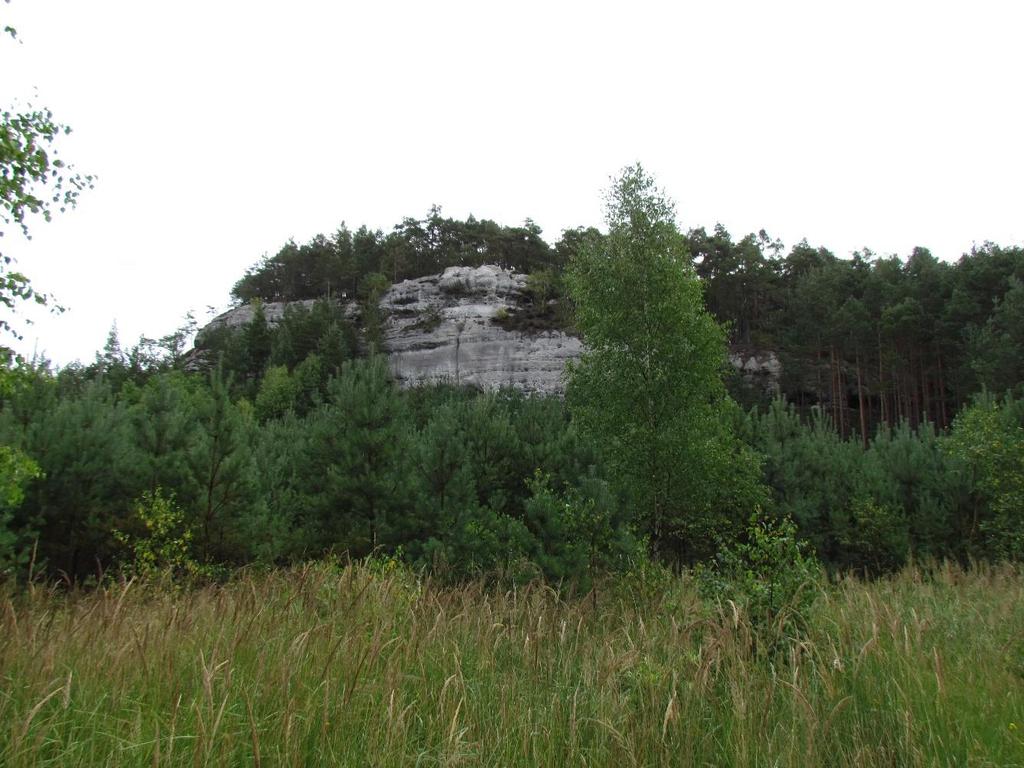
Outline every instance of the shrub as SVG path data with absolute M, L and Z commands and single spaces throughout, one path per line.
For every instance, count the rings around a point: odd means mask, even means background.
M 434 331 L 443 322 L 444 318 L 439 308 L 431 305 L 416 322 L 406 327 L 406 332 L 421 332 L 428 333 Z
M 901 510 L 890 505 L 880 504 L 868 498 L 858 497 L 852 502 L 849 509 L 849 517 L 845 525 L 838 533 L 838 540 L 849 563 L 874 575 L 898 570 L 906 564 L 910 551 L 910 536 L 905 514 Z
M 193 577 L 208 575 L 192 556 L 193 530 L 184 523 L 184 513 L 171 497 L 165 497 L 158 487 L 154 492 L 144 492 L 134 507 L 135 515 L 146 530 L 146 536 L 134 537 L 117 530 L 114 534 L 118 541 L 127 546 L 131 553 L 131 560 L 125 566 L 125 571 L 132 575 L 146 578 L 165 573 L 175 577 Z
M 579 488 L 571 488 L 561 493 L 552 488 L 550 476 L 538 470 L 526 483 L 531 495 L 524 502 L 525 522 L 536 540 L 534 558 L 548 580 L 568 583 L 584 592 L 592 586 L 594 577 L 601 573 L 623 569 L 637 552 L 637 542 L 621 520 L 615 498 L 604 481 L 589 478 L 584 480 Z
M 947 447 L 949 453 L 958 458 L 971 474 L 988 509 L 978 524 L 983 541 L 984 555 L 1001 559 L 1024 560 L 1024 409 L 1020 401 L 1008 396 L 1003 402 L 984 396 L 956 417 Z
M 19 536 L 13 528 L 13 512 L 23 501 L 26 487 L 31 481 L 42 476 L 41 470 L 36 462 L 16 448 L 0 445 L 0 580 L 14 569 L 24 558 L 19 546 Z
M 755 633 L 772 643 L 785 637 L 800 633 L 804 627 L 817 592 L 816 583 L 820 576 L 820 567 L 806 543 L 797 539 L 795 523 L 786 518 L 774 521 L 761 518 L 755 514 L 750 520 L 743 540 L 721 549 L 713 564 L 697 566 L 696 575 L 701 596 L 707 601 L 719 605 L 730 601 L 747 617 Z

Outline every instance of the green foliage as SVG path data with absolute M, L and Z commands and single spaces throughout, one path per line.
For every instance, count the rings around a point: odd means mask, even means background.
M 843 439 L 857 432 L 865 442 L 882 425 L 893 427 L 906 420 L 912 428 L 929 421 L 941 429 L 948 428 L 956 411 L 983 385 L 998 391 L 1019 386 L 1024 339 L 1020 325 L 1024 250 L 985 243 L 953 264 L 941 262 L 924 248 L 915 248 L 907 258 L 880 257 L 865 248 L 846 260 L 802 240 L 787 251 L 763 230 L 736 239 L 719 224 L 710 233 L 701 227 L 682 236 L 710 312 L 727 329 L 734 350 L 743 354 L 774 351 L 781 361 L 781 392 L 804 412 L 816 405 L 829 416 Z M 567 229 L 553 248 L 546 245 L 532 222 L 515 229 L 471 218 L 461 222 L 443 217 L 436 206 L 424 219 L 406 218 L 388 234 L 361 229 L 353 234 L 343 225 L 332 239 L 319 235 L 303 246 L 291 243 L 250 271 L 235 288 L 241 300 L 364 299 L 375 281 L 436 274 L 449 266 L 495 263 L 529 275 L 522 304 L 496 322 L 510 331 L 529 333 L 555 329 L 575 332 L 572 302 L 564 295 L 565 267 L 585 252 L 605 249 L 607 237 L 593 229 Z M 729 380 L 730 393 L 746 405 L 763 404 L 765 387 L 747 388 L 743 376 Z M 377 343 L 377 310 L 370 305 L 367 312 L 368 342 Z
M 353 298 L 368 296 L 377 275 L 384 276 L 388 283 L 442 272 L 449 266 L 478 266 L 489 263 L 526 274 L 563 264 L 564 253 L 555 251 L 540 237 L 542 231 L 530 219 L 517 227 L 504 226 L 488 220 L 478 220 L 471 216 L 462 221 L 444 217 L 439 207 L 434 206 L 423 219 L 405 218 L 388 234 L 363 227 L 353 233 L 343 224 L 332 239 L 320 234 L 302 246 L 290 241 L 275 255 L 250 268 L 231 293 L 244 303 L 259 298 L 269 301 L 316 299 L 327 297 Z
M 145 483 L 151 494 L 159 488 L 173 488 L 190 499 L 188 457 L 197 423 L 196 405 L 201 396 L 195 391 L 195 387 L 182 374 L 156 375 L 133 394 L 133 401 L 129 408 L 133 430 L 134 444 L 137 449 Z
M 71 578 L 80 578 L 114 559 L 120 547 L 112 535 L 128 518 L 132 501 L 144 488 L 147 472 L 134 445 L 131 415 L 124 403 L 115 400 L 108 385 L 102 382 L 88 382 L 78 396 L 57 398 L 53 387 L 27 388 L 19 395 L 20 407 L 5 408 L 2 428 L 8 443 L 16 446 L 37 461 L 46 479 L 34 485 L 15 514 L 16 525 L 33 527 L 39 534 L 39 561 L 46 561 L 54 572 L 62 571 Z M 24 422 L 16 418 L 23 407 Z
M 243 560 L 246 548 L 240 537 L 243 532 L 242 520 L 253 502 L 253 468 L 251 445 L 252 420 L 247 411 L 230 400 L 228 383 L 219 370 L 211 376 L 209 390 L 203 391 L 196 405 L 196 425 L 188 458 L 188 468 L 195 495 L 191 510 L 198 556 L 202 562 Z
M 12 527 L 13 512 L 24 500 L 26 486 L 33 480 L 43 476 L 38 464 L 19 450 L 10 446 L 0 445 L 0 580 L 6 577 L 24 558 L 24 552 L 21 546 L 23 537 Z
M 847 511 L 848 516 L 837 533 L 837 541 L 843 553 L 843 563 L 862 569 L 869 575 L 897 571 L 907 563 L 910 555 L 912 538 L 905 516 L 900 508 L 882 504 L 870 498 L 858 497 L 851 502 Z
M 362 293 L 360 305 L 362 316 L 363 334 L 366 345 L 372 355 L 382 350 L 383 335 L 383 324 L 386 318 L 380 307 L 380 299 L 392 283 L 381 273 L 372 273 L 364 277 L 360 287 Z
M 842 260 L 824 248 L 798 243 L 784 256 L 781 243 L 772 240 L 762 231 L 735 241 L 721 225 L 710 235 L 703 229 L 692 230 L 686 237 L 712 313 L 729 326 L 733 347 L 742 351 L 775 350 L 782 364 L 781 393 L 804 409 L 814 404 L 826 411 L 844 439 L 857 431 L 865 440 L 879 424 L 894 426 L 905 420 L 913 427 L 928 421 L 947 428 L 955 411 L 983 384 L 998 391 L 1020 384 L 1024 337 L 1019 319 L 1024 275 L 1024 248 L 1004 248 L 988 243 L 963 256 L 957 265 L 941 262 L 923 248 L 915 248 L 908 258 L 878 257 L 866 249 Z
M 539 470 L 526 482 L 530 495 L 524 502 L 524 520 L 540 547 L 531 559 L 538 564 L 548 581 L 570 583 L 584 591 L 588 590 L 598 574 L 625 570 L 639 552 L 637 542 L 623 523 L 618 503 L 604 482 L 596 479 L 587 479 L 578 487 L 559 494 L 552 488 L 550 477 Z
M 566 292 L 565 282 L 563 273 L 553 268 L 546 268 L 529 273 L 527 277 L 523 301 L 510 309 L 502 307 L 495 313 L 493 321 L 507 331 L 529 334 L 544 333 L 552 331 L 574 333 L 572 307 Z
M 313 473 L 307 474 L 306 468 L 313 452 L 311 416 L 303 419 L 289 412 L 260 426 L 253 450 L 254 502 L 240 522 L 249 555 L 258 562 L 281 563 L 295 561 L 323 552 L 334 542 L 326 538 L 315 513 L 319 494 L 323 492 L 322 483 Z
M 1024 283 L 1019 276 L 1013 275 L 1008 279 L 1009 286 L 1005 293 L 997 299 L 993 310 L 982 327 L 974 327 L 969 334 L 969 344 L 971 351 L 971 366 L 981 384 L 996 392 L 1014 389 L 1020 390 L 1024 376 Z
M 527 276 L 526 289 L 532 303 L 536 305 L 543 305 L 560 297 L 564 290 L 563 282 L 559 273 L 551 269 L 543 269 L 531 273 Z
M 430 567 L 431 571 L 443 579 L 457 582 L 478 577 L 507 583 L 526 582 L 540 575 L 538 568 L 530 563 L 529 557 L 534 541 L 525 524 L 520 520 L 487 507 L 479 505 L 458 510 L 451 518 L 449 528 L 426 541 L 422 548 L 421 560 Z
M 350 359 L 356 352 L 356 339 L 354 330 L 345 317 L 343 309 L 336 301 L 323 299 L 313 302 L 309 307 L 302 303 L 296 303 L 286 306 L 282 317 L 272 332 L 270 364 L 284 365 L 291 371 L 314 354 L 320 355 L 327 374 L 335 374 L 345 360 Z
M 918 248 L 905 260 L 860 252 L 848 260 L 801 242 L 787 252 L 763 232 L 735 240 L 723 227 L 679 233 L 671 205 L 638 166 L 625 172 L 608 195 L 608 233 L 570 228 L 552 249 L 529 220 L 519 228 L 445 218 L 435 206 L 424 219 L 405 219 L 388 234 L 363 228 L 284 247 L 240 280 L 235 295 L 256 305 L 245 328 L 212 328 L 197 341 L 196 360 L 218 365 L 211 380 L 178 372 L 189 325 L 166 337 L 123 347 L 114 329 L 94 363 L 51 372 L 44 364 L 0 371 L 0 446 L 36 461 L 42 474 L 26 485 L 12 469 L 9 482 L 24 488 L 24 500 L 0 510 L 0 556 L 9 558 L 38 536 L 40 566 L 73 582 L 102 571 L 123 557 L 126 541 L 114 533 L 145 534 L 136 507 L 162 489 L 192 537 L 192 557 L 204 564 L 290 563 L 331 552 L 398 560 L 456 579 L 502 575 L 516 583 L 540 577 L 584 590 L 601 573 L 630 563 L 667 577 L 666 562 L 676 566 L 712 556 L 720 541 L 753 541 L 743 523 L 755 508 L 794 522 L 828 568 L 880 576 L 913 558 L 1021 558 L 1018 401 L 966 410 L 948 439 L 944 431 L 965 399 L 982 385 L 1014 390 L 1021 382 L 1024 250 L 985 244 L 951 266 Z M 518 333 L 578 327 L 590 350 L 573 372 L 567 407 L 560 400 L 436 387 L 401 392 L 389 380 L 385 361 L 352 359 L 380 346 L 384 330 L 379 297 L 394 280 L 492 262 L 528 275 L 523 300 L 494 321 Z M 763 390 L 747 394 L 762 409 L 741 415 L 722 384 L 726 333 L 741 354 L 776 349 L 782 361 L 782 388 L 793 404 L 763 403 Z M 274 324 L 261 301 L 294 299 Z M 660 560 L 637 556 L 638 536 Z M 361 340 L 346 313 L 360 314 Z
M 254 305 L 253 317 L 245 329 L 245 346 L 247 353 L 247 373 L 249 378 L 255 380 L 260 378 L 263 374 L 271 354 L 271 335 L 262 302 L 258 301 Z
M 509 568 L 512 562 L 528 558 L 532 550 L 530 533 L 523 524 L 515 502 L 523 493 L 519 454 L 521 446 L 516 437 L 509 402 L 499 397 L 485 395 L 470 399 L 454 398 L 438 404 L 417 436 L 412 454 L 417 497 L 414 515 L 408 517 L 405 528 L 414 534 L 407 548 L 411 557 L 425 565 L 437 567 L 452 578 Z
M 9 446 L 0 445 L 0 509 L 8 509 L 19 506 L 24 498 L 26 485 L 32 480 L 41 477 L 41 471 L 37 463 L 17 449 Z
M 973 554 L 977 531 L 971 531 L 972 488 L 955 461 L 942 448 L 942 438 L 929 423 L 913 429 L 905 421 L 896 428 L 883 430 L 865 448 L 859 438 L 842 439 L 831 420 L 816 408 L 808 421 L 801 419 L 794 405 L 775 400 L 765 412 L 751 411 L 740 430 L 751 446 L 765 457 L 764 471 L 776 512 L 792 519 L 822 561 L 835 568 L 850 568 L 875 574 L 900 568 L 912 553 L 918 557 L 965 557 Z
M 631 496 L 640 524 L 658 550 L 689 560 L 705 552 L 710 544 L 707 534 L 727 518 L 750 510 L 734 507 L 732 478 L 748 486 L 747 475 L 757 478 L 756 461 L 744 462 L 743 450 L 734 439 L 725 418 L 726 396 L 721 374 L 725 358 L 725 334 L 703 307 L 700 284 L 692 270 L 684 240 L 674 223 L 674 208 L 639 166 L 627 169 L 609 191 L 607 205 L 608 236 L 602 240 L 584 240 L 570 265 L 567 280 L 575 308 L 577 325 L 588 347 L 579 362 L 571 368 L 568 397 L 576 424 L 600 449 L 615 486 Z
M 147 579 L 166 574 L 176 578 L 192 579 L 203 574 L 205 569 L 193 558 L 192 547 L 194 532 L 187 524 L 184 513 L 171 497 L 165 496 L 161 488 L 157 488 L 154 492 L 145 491 L 134 507 L 134 514 L 145 531 L 144 535 L 138 537 L 118 530 L 114 535 L 130 552 L 130 558 L 123 566 L 126 573 Z
M 702 596 L 721 607 L 730 602 L 739 609 L 755 631 L 771 639 L 793 636 L 805 628 L 811 607 L 819 591 L 820 567 L 806 545 L 798 539 L 796 525 L 787 519 L 772 520 L 754 514 L 749 521 L 743 540 L 725 544 L 712 565 L 700 565 L 695 572 Z
M 948 444 L 949 453 L 961 461 L 973 477 L 986 505 L 985 514 L 976 520 L 983 542 L 983 553 L 997 558 L 1024 559 L 1024 402 L 1008 396 L 1002 401 L 984 395 L 957 417 Z
M 633 546 L 620 503 L 604 483 L 590 473 L 594 458 L 577 437 L 559 400 L 519 396 L 513 392 L 469 396 L 465 391 L 439 389 L 428 399 L 426 390 L 415 394 L 413 417 L 424 424 L 415 435 L 411 453 L 415 501 L 401 524 L 407 538 L 404 545 L 412 561 L 454 579 L 499 572 L 512 579 L 529 579 L 539 575 L 579 587 L 588 583 L 596 571 L 612 566 Z
M 79 174 L 58 156 L 56 149 L 60 136 L 70 133 L 70 128 L 55 121 L 49 109 L 35 109 L 30 106 L 22 111 L 13 107 L 0 110 L 0 238 L 12 223 L 26 237 L 30 237 L 28 219 L 32 216 L 41 216 L 44 221 L 50 221 L 53 214 L 75 206 L 81 191 L 93 186 L 94 176 Z M 44 305 L 50 301 L 46 295 L 37 293 L 24 273 L 13 269 L 13 258 L 0 252 L 0 305 L 12 313 L 19 302 L 31 300 Z M 17 335 L 8 318 L 0 318 L 0 330 Z M 0 352 L 8 359 L 11 355 L 9 349 L 0 345 Z M 13 27 L 5 27 L 12 37 L 16 37 Z
M 921 423 L 913 430 L 907 422 L 902 422 L 894 428 L 881 430 L 870 443 L 863 460 L 861 496 L 869 496 L 896 515 L 896 520 L 905 517 L 911 549 L 915 556 L 924 558 L 963 557 L 969 554 L 978 534 L 970 528 L 972 486 L 957 469 L 956 463 L 943 449 L 943 437 L 931 423 Z
M 375 356 L 368 359 L 345 363 L 339 376 L 330 382 L 326 403 L 313 416 L 309 444 L 310 452 L 304 472 L 310 493 L 321 489 L 313 503 L 323 545 L 349 548 L 353 555 L 362 556 L 381 546 L 395 545 L 398 533 L 396 516 L 401 513 L 408 490 L 408 478 L 403 466 L 406 460 L 407 418 L 404 403 L 393 387 L 385 358 Z
M 254 404 L 256 416 L 261 422 L 280 417 L 294 409 L 300 392 L 300 382 L 291 376 L 286 366 L 274 366 L 268 369 L 262 380 Z

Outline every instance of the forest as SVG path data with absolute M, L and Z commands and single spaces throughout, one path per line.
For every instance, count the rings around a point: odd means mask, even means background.
M 1024 618 L 1020 562 L 1024 556 L 1024 400 L 1021 385 L 1023 251 L 988 244 L 947 265 L 918 248 L 905 260 L 862 252 L 847 260 L 801 242 L 787 252 L 763 232 L 734 241 L 724 229 L 679 231 L 673 204 L 639 165 L 625 170 L 607 192 L 606 230 L 570 229 L 551 247 L 536 227 L 444 219 L 437 208 L 386 235 L 363 228 L 284 247 L 252 268 L 234 286 L 235 299 L 255 305 L 247 325 L 206 330 L 189 350 L 195 323 L 124 349 L 114 330 L 92 363 L 59 368 L 11 354 L 0 383 L 0 759 L 6 765 L 553 765 L 848 765 L 1020 764 Z M 559 329 L 582 337 L 586 351 L 567 368 L 565 398 L 441 385 L 399 388 L 382 349 L 382 292 L 395 280 L 488 262 L 527 274 L 524 304 L 502 322 L 523 334 Z M 783 369 L 774 398 L 745 383 L 727 361 L 736 349 L 775 353 Z M 263 302 L 300 299 L 274 323 L 268 322 Z
M 40 55 L 7 57 L 0 125 L 0 768 L 316 766 L 858 766 L 1024 766 L 1024 246 L 980 241 L 963 254 L 836 252 L 824 244 L 695 225 L 640 163 L 620 170 L 604 192 L 604 224 L 545 233 L 537 223 L 449 217 L 438 204 L 387 229 L 347 225 L 262 255 L 229 286 L 232 312 L 127 342 L 113 328 L 92 359 L 62 366 L 22 353 L 33 308 L 60 313 L 51 267 L 108 313 L 120 272 L 144 276 L 146 309 L 172 273 L 194 289 L 209 260 L 322 216 L 327 205 L 395 216 L 435 195 L 482 205 L 576 206 L 592 163 L 632 145 L 661 160 L 729 218 L 770 202 L 815 218 L 804 231 L 827 231 L 844 217 L 880 233 L 886 217 L 935 225 L 921 239 L 1013 224 L 1020 142 L 1013 131 L 1014 22 L 990 9 L 816 12 L 757 4 L 707 16 L 712 4 L 541 9 L 312 3 L 238 10 L 215 4 L 102 14 L 70 2 L 25 9 L 25 29 L 50 39 Z M 85 223 L 23 248 L 8 245 L 74 208 L 99 179 L 64 157 L 65 146 L 105 175 Z M 472 344 L 516 360 L 506 388 L 457 386 Z M 420 352 L 440 360 L 453 327 L 454 379 L 418 385 L 396 362 Z M 37 101 L 34 80 L 68 99 L 82 139 Z M 564 377 L 535 395 L 520 374 L 536 362 Z M 440 274 L 481 266 L 494 291 Z M 6 0 L 0 38 L 22 49 Z
M 148 565 L 223 577 L 242 564 L 295 564 L 322 556 L 384 554 L 454 580 L 478 577 L 517 581 L 539 578 L 585 590 L 596 574 L 629 568 L 648 556 L 677 568 L 707 561 L 749 534 L 750 519 L 793 522 L 795 534 L 829 570 L 879 574 L 919 559 L 1018 559 L 1024 552 L 1021 528 L 1024 325 L 1024 250 L 985 244 L 951 265 L 918 248 L 905 260 L 860 252 L 845 260 L 802 241 L 787 251 L 763 231 L 735 240 L 724 229 L 679 231 L 667 204 L 640 169 L 620 180 L 607 231 L 568 229 L 552 247 L 530 221 L 519 227 L 444 218 L 436 206 L 421 220 L 406 218 L 388 234 L 363 228 L 284 247 L 249 270 L 232 289 L 238 302 L 317 300 L 288 307 L 280 323 L 269 325 L 259 309 L 244 329 L 223 328 L 200 339 L 209 370 L 188 371 L 188 327 L 124 350 L 114 331 L 93 363 L 54 370 L 44 361 L 24 361 L 6 370 L 0 412 L 0 438 L 9 472 L 0 530 L 0 563 L 6 578 L 22 579 L 30 568 L 77 583 Z M 571 373 L 567 399 L 437 386 L 403 390 L 392 384 L 374 332 L 379 294 L 392 281 L 487 262 L 528 274 L 529 296 L 551 324 L 582 336 L 593 350 Z M 773 400 L 727 373 L 725 350 L 773 350 L 783 364 L 780 390 Z M 338 294 L 358 300 L 361 314 L 347 317 Z M 638 209 L 650 217 L 651 235 L 633 220 Z M 649 391 L 648 406 L 617 401 Z M 639 363 L 651 380 L 626 381 Z

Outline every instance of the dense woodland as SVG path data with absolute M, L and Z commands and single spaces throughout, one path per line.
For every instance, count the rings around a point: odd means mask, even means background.
M 949 265 L 919 247 L 906 260 L 861 252 L 846 260 L 802 242 L 787 251 L 763 232 L 736 240 L 722 228 L 679 233 L 664 210 L 656 216 L 651 260 L 631 252 L 630 218 L 610 219 L 610 231 L 568 229 L 552 247 L 529 220 L 521 227 L 448 219 L 435 207 L 423 220 L 405 219 L 388 234 L 363 228 L 286 246 L 248 271 L 232 290 L 239 302 L 320 299 L 311 306 L 292 306 L 273 328 L 259 310 L 250 326 L 203 337 L 210 371 L 185 372 L 187 328 L 124 350 L 113 332 L 93 364 L 54 370 L 44 362 L 23 363 L 6 371 L 0 411 L 0 444 L 11 447 L 4 460 L 18 480 L 0 511 L 0 567 L 8 577 L 42 571 L 74 581 L 150 565 L 213 576 L 246 563 L 289 563 L 330 554 L 358 557 L 382 552 L 449 578 L 545 579 L 583 588 L 595 574 L 652 556 L 678 566 L 705 560 L 743 534 L 751 515 L 791 521 L 830 569 L 877 573 L 898 568 L 912 558 L 1019 558 L 1024 552 L 1021 529 L 1024 402 L 1018 399 L 1024 358 L 1024 250 L 987 244 Z M 576 369 L 568 400 L 434 387 L 400 391 L 375 350 L 376 298 L 389 282 L 485 262 L 528 273 L 532 309 L 621 362 L 623 342 L 609 316 L 628 326 L 636 304 L 659 285 L 672 292 L 664 322 L 684 333 L 677 346 L 687 352 L 658 375 L 689 400 L 678 424 L 650 398 L 635 440 L 623 439 L 606 375 Z M 726 340 L 733 348 L 777 352 L 782 362 L 781 397 L 771 402 L 732 376 L 726 395 Z M 348 321 L 337 298 L 361 301 L 361 323 Z M 614 312 L 588 301 L 618 301 Z M 688 367 L 704 373 L 679 378 Z
M 9 349 L 26 302 L 55 306 L 0 249 L 0 766 L 473 765 L 1024 765 L 1024 249 L 987 243 L 947 264 L 920 247 L 901 257 L 861 251 L 846 259 L 804 241 L 788 249 L 763 231 L 736 239 L 725 228 L 680 230 L 672 202 L 638 164 L 625 169 L 606 192 L 606 227 L 567 229 L 553 245 L 530 219 L 519 226 L 446 218 L 437 206 L 386 231 L 345 228 L 262 258 L 233 287 L 235 301 L 254 305 L 248 325 L 197 330 L 193 319 L 167 335 L 123 347 L 114 328 L 93 362 L 57 368 Z M 396 281 L 486 263 L 527 275 L 522 302 L 493 321 L 522 335 L 559 329 L 581 337 L 585 351 L 567 369 L 564 399 L 445 386 L 397 388 L 382 347 L 387 288 Z M 45 109 L 13 107 L 0 112 L 0 237 L 72 207 L 94 180 L 58 158 L 54 142 L 69 131 Z M 737 374 L 729 357 L 777 356 L 782 374 L 772 393 Z M 279 322 L 268 323 L 265 303 L 291 300 Z
M 740 350 L 776 352 L 783 362 L 782 395 L 799 406 L 822 405 L 844 435 L 870 436 L 878 424 L 929 421 L 947 428 L 956 412 L 981 388 L 1000 393 L 1024 381 L 1024 250 L 987 243 L 950 264 L 937 259 L 922 247 L 905 257 L 879 256 L 865 249 L 841 259 L 827 249 L 801 242 L 787 250 L 763 231 L 736 239 L 720 225 L 710 233 L 700 227 L 684 235 L 694 267 L 703 284 L 707 309 L 729 329 L 730 345 Z M 241 302 L 316 299 L 330 296 L 365 297 L 380 283 L 439 273 L 447 266 L 493 264 L 529 274 L 537 303 L 563 297 L 562 273 L 583 242 L 603 237 L 596 229 L 567 229 L 552 247 L 541 238 L 541 231 L 529 220 L 521 227 L 505 227 L 489 221 L 446 219 L 436 206 L 421 220 L 406 218 L 388 234 L 362 227 L 353 233 L 343 226 L 332 237 L 318 236 L 302 246 L 290 243 L 249 270 L 232 291 Z M 732 394 L 745 403 L 757 393 L 744 393 L 738 383 Z M 571 326 L 570 312 L 557 315 L 556 321 Z

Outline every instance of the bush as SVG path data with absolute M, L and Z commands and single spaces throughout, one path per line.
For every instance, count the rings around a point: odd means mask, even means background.
M 570 488 L 561 494 L 552 488 L 550 476 L 538 470 L 526 483 L 531 495 L 524 502 L 525 522 L 536 540 L 534 558 L 549 581 L 567 583 L 585 592 L 591 588 L 594 577 L 601 573 L 624 569 L 638 552 L 638 543 L 622 522 L 614 495 L 603 481 L 590 478 L 584 480 L 579 488 Z
M 534 540 L 522 522 L 485 506 L 471 506 L 462 510 L 451 522 L 450 528 L 437 537 L 431 537 L 423 545 L 419 564 L 426 567 L 443 582 L 455 583 L 478 578 L 499 582 L 523 583 L 534 580 L 539 574 L 538 569 L 530 562 L 529 555 Z
M 135 515 L 146 530 L 146 536 L 134 537 L 119 531 L 115 532 L 115 538 L 130 549 L 132 559 L 126 564 L 124 570 L 131 575 L 147 578 L 166 573 L 172 576 L 191 578 L 208 575 L 192 556 L 193 530 L 184 523 L 184 514 L 172 497 L 165 497 L 158 487 L 154 492 L 144 492 L 135 506 Z
M 18 449 L 8 446 L 0 445 L 0 580 L 4 577 L 24 560 L 24 553 L 19 545 L 19 536 L 12 526 L 13 512 L 23 501 L 26 487 L 32 480 L 42 477 L 42 473 L 37 463 Z
M 905 515 L 902 510 L 889 505 L 879 504 L 868 498 L 859 497 L 852 502 L 849 509 L 849 516 L 844 527 L 839 531 L 838 538 L 844 554 L 855 568 L 863 568 L 868 574 L 875 575 L 898 570 L 906 564 L 910 551 L 910 536 Z
M 947 447 L 948 452 L 960 461 L 970 474 L 985 504 L 985 512 L 978 524 L 983 542 L 983 555 L 997 559 L 1024 560 L 1024 404 L 1008 396 L 1002 403 L 985 395 L 956 417 Z
M 701 597 L 717 606 L 730 601 L 747 617 L 755 633 L 772 643 L 785 637 L 799 634 L 806 624 L 809 612 L 817 594 L 816 585 L 820 577 L 820 567 L 806 543 L 797 539 L 795 523 L 786 518 L 773 521 L 753 515 L 750 520 L 743 541 L 721 549 L 713 564 L 697 566 L 696 575 Z

